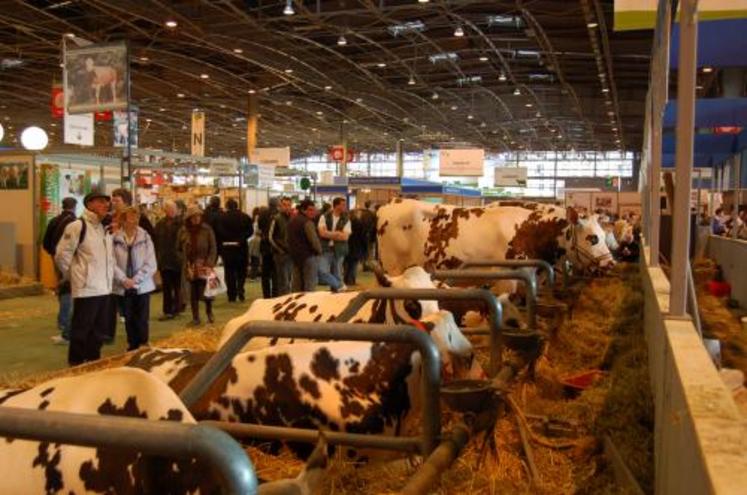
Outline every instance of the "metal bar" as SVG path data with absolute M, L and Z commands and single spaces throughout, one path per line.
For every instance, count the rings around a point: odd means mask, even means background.
M 337 317 L 336 322 L 348 322 L 354 317 L 367 301 L 376 299 L 389 300 L 400 300 L 404 299 L 419 300 L 435 300 L 439 301 L 454 300 L 467 300 L 483 302 L 486 306 L 488 311 L 488 323 L 490 327 L 490 361 L 488 373 L 491 377 L 499 369 L 501 361 L 502 351 L 501 326 L 503 313 L 501 304 L 490 291 L 483 289 L 415 289 L 393 288 L 378 288 L 361 292 L 353 298 Z
M 441 475 L 456 459 L 469 440 L 470 436 L 470 430 L 465 424 L 457 424 L 449 436 L 443 441 L 439 445 L 422 465 L 405 486 L 400 493 L 402 495 L 421 495 L 431 493 L 431 489 L 438 481 Z
M 669 311 L 672 316 L 683 316 L 686 312 L 687 288 L 687 266 L 689 262 L 691 177 L 694 147 L 694 108 L 697 61 L 697 47 L 698 25 L 697 0 L 680 0 L 680 47 L 677 91 L 676 160 L 676 187 L 673 207 L 672 250 L 670 278 L 671 287 Z
M 535 259 L 530 259 L 528 260 L 513 260 L 491 261 L 469 261 L 464 263 L 460 268 L 485 267 L 533 267 L 539 270 L 544 270 L 547 275 L 547 285 L 550 287 L 554 287 L 555 281 L 555 272 L 551 264 L 545 260 Z
M 267 440 L 282 439 L 288 441 L 315 443 L 319 440 L 319 430 L 262 425 L 236 423 L 221 421 L 201 421 L 200 424 L 220 429 L 238 440 L 256 439 Z M 332 445 L 344 445 L 354 447 L 379 448 L 380 449 L 401 451 L 416 454 L 420 452 L 420 439 L 413 437 L 399 437 L 380 435 L 357 434 L 344 432 L 325 431 L 324 436 L 327 442 Z
M 466 270 L 458 269 L 456 270 L 437 270 L 432 273 L 433 278 L 446 281 L 451 280 L 520 280 L 524 282 L 527 293 L 527 309 L 528 325 L 531 330 L 537 329 L 536 314 L 537 287 L 536 274 L 521 270 L 500 271 L 476 270 Z
M 241 326 L 235 333 L 201 369 L 179 395 L 187 408 L 191 408 L 207 391 L 211 385 L 225 370 L 234 358 L 252 338 L 256 336 L 322 340 L 374 341 L 408 343 L 416 346 L 421 355 L 423 363 L 423 380 L 421 390 L 421 398 L 424 410 L 422 417 L 421 454 L 427 455 L 435 448 L 441 430 L 439 394 L 440 386 L 441 362 L 437 347 L 431 338 L 425 333 L 407 325 L 390 325 L 272 321 L 251 321 Z
M 51 411 L 41 411 L 3 406 L 0 410 L 0 436 L 28 440 L 52 442 L 88 447 L 136 450 L 148 455 L 166 456 L 172 458 L 195 458 L 210 465 L 218 477 L 224 493 L 238 495 L 255 494 L 257 490 L 257 480 L 252 464 L 239 444 L 222 431 L 206 426 L 163 421 L 151 421 L 135 418 L 104 416 Z

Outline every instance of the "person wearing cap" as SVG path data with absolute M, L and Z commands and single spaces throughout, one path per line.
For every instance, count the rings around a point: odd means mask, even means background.
M 112 289 L 114 274 L 114 262 L 112 238 L 102 223 L 109 211 L 110 197 L 98 191 L 93 191 L 84 198 L 85 210 L 80 219 L 68 224 L 56 248 L 55 261 L 64 279 L 70 281 L 73 304 L 73 308 L 68 355 L 68 363 L 72 366 L 99 359 L 103 340 L 109 335 L 113 323 Z
M 203 212 L 198 206 L 192 206 L 187 211 L 184 224 L 180 230 L 177 250 L 184 263 L 183 269 L 190 287 L 190 301 L 193 319 L 190 325 L 195 326 L 200 325 L 199 304 L 200 299 L 205 300 L 207 320 L 211 323 L 215 322 L 212 308 L 212 299 L 206 298 L 204 296 L 208 276 L 214 267 L 217 259 L 217 249 L 215 235 L 211 227 L 203 222 Z

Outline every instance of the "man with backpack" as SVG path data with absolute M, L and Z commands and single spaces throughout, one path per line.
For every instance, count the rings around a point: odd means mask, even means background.
M 65 280 L 70 280 L 73 303 L 73 310 L 68 353 L 68 362 L 72 366 L 100 359 L 102 342 L 110 335 L 113 324 L 112 289 L 114 273 L 114 261 L 112 237 L 102 222 L 109 212 L 110 197 L 102 193 L 95 191 L 88 194 L 84 200 L 85 211 L 80 219 L 69 223 L 66 227 L 56 249 L 55 261 Z
M 76 219 L 75 211 L 77 206 L 77 200 L 72 197 L 65 197 L 62 202 L 62 212 L 51 220 L 47 226 L 43 241 L 43 249 L 54 259 L 57 245 L 62 236 L 67 225 Z M 59 306 L 57 321 L 58 328 L 62 334 L 51 337 L 54 344 L 63 345 L 69 343 L 71 318 L 72 314 L 72 298 L 69 280 L 63 280 L 63 277 L 55 265 L 55 269 L 57 277 L 58 283 L 56 290 Z

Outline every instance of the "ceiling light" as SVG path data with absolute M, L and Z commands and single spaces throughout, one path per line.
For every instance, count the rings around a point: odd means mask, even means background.
M 344 35 L 340 35 L 340 36 L 337 41 L 337 45 L 342 46 L 343 46 L 347 45 L 347 41 Z
M 612 130 L 612 131 L 617 132 L 618 128 L 617 127 L 613 127 Z
M 456 111 L 458 108 L 458 106 L 454 105 L 449 108 L 453 111 Z
M 74 39 L 75 38 L 75 34 L 73 33 L 65 33 L 64 36 L 70 39 Z
M 322 114 L 323 116 L 323 111 L 316 111 L 316 114 L 321 116 Z
M 410 75 L 408 82 L 408 85 L 415 85 L 416 83 L 416 82 L 413 75 Z
M 289 74 L 293 73 L 293 69 L 292 69 L 288 68 L 290 69 L 286 69 L 283 71 L 287 74 Z
M 429 3 L 430 0 L 418 0 L 418 3 L 425 4 L 425 3 Z
M 532 108 L 533 104 L 532 106 L 532 103 L 527 103 L 526 102 L 525 107 L 530 108 Z
M 177 97 L 180 98 L 184 98 L 185 96 L 185 94 L 181 93 L 177 93 Z
M 146 118 L 146 122 L 150 122 L 148 123 L 152 122 L 152 119 L 151 118 Z
M 702 90 L 705 88 L 701 85 L 697 85 L 696 88 L 696 90 Z
M 364 100 L 363 99 L 359 97 L 358 99 L 357 97 L 355 101 L 358 103 L 360 103 Z
M 508 79 L 507 78 L 504 72 L 501 72 L 499 76 L 499 81 L 504 82 Z
M 328 91 L 332 89 L 332 86 L 329 85 L 325 85 L 327 86 L 324 86 L 324 88 L 327 92 Z
M 158 111 L 163 112 L 167 110 L 163 107 L 162 107 L 158 109 L 160 110 Z
M 606 100 L 605 103 L 607 105 L 612 105 L 612 102 L 610 100 Z
M 233 52 L 239 54 L 243 53 L 243 49 L 239 48 L 235 48 L 234 50 L 233 48 Z
M 287 0 L 285 6 L 283 10 L 283 14 L 287 16 L 290 16 L 295 14 L 292 3 L 292 0 Z
M 467 117 L 468 120 L 472 120 L 474 118 L 473 115 L 469 114 Z
M 455 30 L 454 32 L 454 36 L 457 37 L 463 37 L 464 35 L 464 31 L 461 25 L 458 25 Z
M 480 61 L 485 62 L 489 60 L 490 59 L 486 56 L 480 56 L 479 59 Z
M 517 96 L 521 95 L 520 89 L 518 87 L 514 90 L 513 95 Z
M 287 105 L 292 105 L 292 101 L 290 100 L 286 100 L 285 103 Z
M 27 150 L 36 151 L 42 150 L 48 145 L 48 137 L 46 132 L 42 129 L 36 126 L 32 126 L 25 129 L 21 134 L 20 138 L 22 146 Z
M 702 72 L 705 73 L 711 73 L 713 70 L 713 68 L 708 66 L 706 66 L 702 68 Z
M 559 134 L 558 137 L 558 139 L 563 139 L 563 136 Z
M 200 75 L 200 78 L 203 79 L 209 79 L 209 75 L 204 73 Z
M 177 27 L 178 25 L 178 23 L 174 20 L 168 20 L 165 22 L 165 26 L 168 28 L 172 29 Z
M 434 100 L 438 99 L 439 97 L 438 93 L 434 92 L 431 97 Z
M 382 68 L 384 68 L 388 65 L 385 63 L 381 62 L 377 64 L 377 67 Z
M 486 127 L 486 123 L 484 122 L 483 121 L 480 125 L 481 129 L 482 128 Z
M 146 56 L 142 56 L 138 59 L 143 62 L 146 62 L 150 59 Z
M 536 112 L 535 117 L 537 118 L 541 118 L 541 112 L 537 111 L 539 112 Z
M 609 92 L 609 88 L 604 87 L 602 90 L 603 93 L 607 93 Z
M 598 27 L 598 23 L 594 22 L 589 22 L 587 25 L 588 28 L 592 29 Z

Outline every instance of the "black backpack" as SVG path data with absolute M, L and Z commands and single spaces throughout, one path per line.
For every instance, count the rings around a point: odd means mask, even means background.
M 62 237 L 67 226 L 74 221 L 80 221 L 82 225 L 79 238 L 79 245 L 84 241 L 87 227 L 86 223 L 81 217 L 80 219 L 73 216 L 66 216 L 64 217 L 58 216 L 49 223 L 43 241 L 43 249 L 53 257 L 56 255 L 56 248 L 59 242 Z

